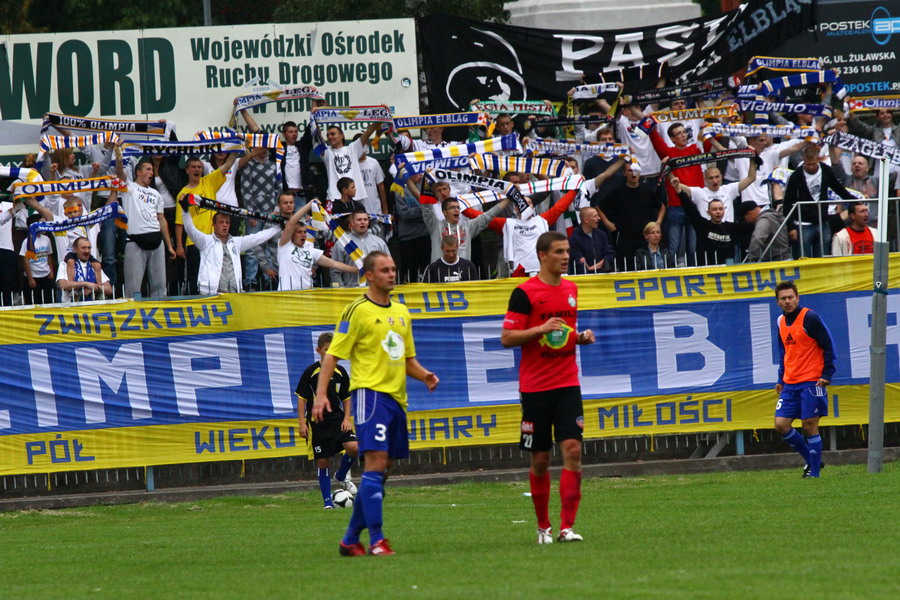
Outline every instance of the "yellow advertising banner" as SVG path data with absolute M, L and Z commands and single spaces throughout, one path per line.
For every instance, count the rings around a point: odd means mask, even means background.
M 159 465 L 222 460 L 242 460 L 288 456 L 313 456 L 309 442 L 298 435 L 296 419 L 168 425 L 0 436 L 0 456 L 6 457 L 0 475 Z M 767 429 L 772 427 L 776 396 L 773 390 L 720 394 L 696 394 L 610 401 L 585 400 L 585 439 L 706 432 Z M 491 407 L 414 411 L 407 414 L 411 450 L 518 443 L 519 437 L 520 409 L 518 405 L 500 405 Z M 868 386 L 836 386 L 829 389 L 829 416 L 822 419 L 821 426 L 861 424 L 868 421 Z M 886 421 L 900 421 L 900 406 L 895 402 L 889 404 Z M 900 394 L 900 385 L 890 384 L 887 393 L 894 397 Z
M 320 290 L 225 295 L 167 301 L 121 301 L 75 305 L 50 305 L 0 311 L 0 475 L 309 454 L 307 443 L 297 436 L 295 388 L 303 370 L 318 358 L 314 351 L 317 335 L 333 329 L 345 305 L 360 295 L 359 289 Z M 801 304 L 814 310 L 829 328 L 834 343 L 837 369 L 828 393 L 832 412 L 823 425 L 867 422 L 872 257 L 851 257 L 711 268 L 651 271 L 573 277 L 578 287 L 578 329 L 593 329 L 598 342 L 577 348 L 587 438 L 767 428 L 771 426 L 779 359 L 774 288 L 779 281 L 794 280 L 801 292 Z M 509 443 L 518 440 L 518 349 L 503 348 L 499 338 L 510 294 L 522 279 L 398 286 L 393 297 L 411 310 L 418 360 L 442 378 L 433 394 L 417 381 L 409 380 L 409 431 L 412 448 Z M 900 289 L 900 255 L 893 255 L 888 303 L 886 421 L 900 420 Z

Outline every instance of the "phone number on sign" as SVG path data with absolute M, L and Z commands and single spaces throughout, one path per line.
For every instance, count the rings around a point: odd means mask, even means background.
M 841 74 L 851 75 L 865 73 L 878 73 L 883 71 L 883 65 L 879 64 L 865 64 L 856 66 L 858 65 L 843 66 L 841 69 Z

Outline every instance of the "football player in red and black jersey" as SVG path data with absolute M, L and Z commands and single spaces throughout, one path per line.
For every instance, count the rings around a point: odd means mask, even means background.
M 538 523 L 538 544 L 545 544 L 553 541 L 548 511 L 550 487 L 549 460 L 554 437 L 562 452 L 564 465 L 560 479 L 561 523 L 557 542 L 582 541 L 582 536 L 572 530 L 581 497 L 581 452 L 584 421 L 580 386 L 576 361 L 576 344 L 591 344 L 596 340 L 591 330 L 577 332 L 577 285 L 561 277 L 567 272 L 569 260 L 569 242 L 562 233 L 551 231 L 541 235 L 535 244 L 541 266 L 538 274 L 517 287 L 512 293 L 501 336 L 501 343 L 506 347 L 522 346 L 522 357 L 519 376 L 522 413 L 520 448 L 531 452 L 530 488 Z

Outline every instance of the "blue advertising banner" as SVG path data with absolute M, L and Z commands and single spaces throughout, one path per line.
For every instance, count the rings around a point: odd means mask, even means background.
M 2 312 L 5 337 L 0 344 L 0 384 L 0 473 L 217 460 L 222 453 L 243 452 L 246 458 L 307 452 L 297 433 L 296 383 L 305 367 L 316 360 L 314 345 L 319 333 L 332 330 L 343 306 L 359 294 L 359 290 L 313 290 L 297 293 L 239 294 L 187 301 L 114 303 L 67 307 L 58 305 Z M 801 303 L 819 313 L 831 330 L 837 353 L 837 371 L 832 382 L 834 417 L 845 423 L 865 422 L 869 363 L 871 292 L 865 289 L 872 259 L 823 259 L 789 266 L 667 271 L 576 277 L 579 288 L 579 329 L 593 329 L 598 343 L 578 348 L 587 437 L 765 427 L 770 425 L 778 363 L 775 320 L 780 313 L 771 290 L 780 279 L 793 279 L 801 289 Z M 419 360 L 442 378 L 439 388 L 430 395 L 422 384 L 410 379 L 410 436 L 414 447 L 494 443 L 517 440 L 519 351 L 500 345 L 501 324 L 510 292 L 522 279 L 443 286 L 413 285 L 398 288 L 395 298 L 410 307 Z M 900 378 L 900 292 L 888 296 L 887 379 L 895 390 Z M 889 394 L 887 419 L 900 420 L 900 408 Z

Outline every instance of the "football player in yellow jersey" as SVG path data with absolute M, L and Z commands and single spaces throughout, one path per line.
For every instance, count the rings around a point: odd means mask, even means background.
M 314 421 L 321 421 L 325 411 L 330 409 L 327 394 L 327 384 L 339 359 L 349 359 L 353 365 L 352 394 L 348 411 L 353 410 L 360 452 L 364 454 L 364 470 L 348 527 L 338 551 L 345 556 L 359 556 L 367 553 L 359 538 L 363 530 L 368 529 L 370 538 L 369 555 L 394 555 L 382 532 L 382 510 L 385 478 L 394 459 L 407 458 L 409 454 L 408 435 L 405 412 L 407 404 L 406 379 L 408 375 L 425 383 L 430 392 L 440 383 L 438 377 L 423 367 L 416 359 L 410 315 L 405 305 L 392 301 L 390 295 L 396 283 L 396 265 L 388 253 L 373 251 L 366 256 L 363 263 L 368 289 L 364 296 L 350 303 L 345 309 L 328 352 L 323 358 L 313 411 Z

